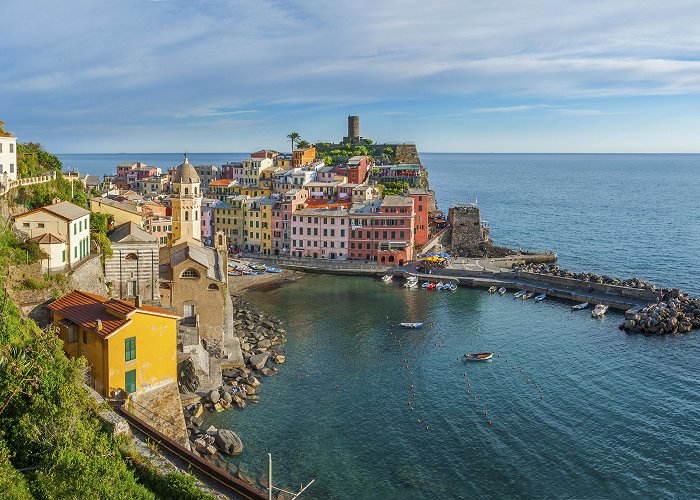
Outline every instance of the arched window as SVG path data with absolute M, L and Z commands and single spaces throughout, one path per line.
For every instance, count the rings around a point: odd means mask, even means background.
M 200 276 L 199 272 L 195 269 L 193 268 L 189 268 L 182 272 L 181 277 L 181 278 L 198 279 Z
M 194 218 L 195 221 L 198 220 L 198 214 L 196 210 L 194 212 L 193 210 Z
M 130 253 L 126 255 L 125 259 L 128 260 L 138 260 L 138 257 L 136 253 Z
M 209 284 L 208 286 L 208 290 L 213 290 L 211 291 L 219 290 L 219 286 L 216 284 Z
M 194 187 L 194 195 L 197 195 L 197 187 Z
M 395 259 L 393 255 L 390 255 L 388 259 L 389 262 L 394 262 Z
M 189 219 L 189 212 L 185 211 L 185 219 L 183 220 L 188 221 Z
M 187 195 L 189 194 L 189 190 L 186 186 L 184 189 L 184 194 Z

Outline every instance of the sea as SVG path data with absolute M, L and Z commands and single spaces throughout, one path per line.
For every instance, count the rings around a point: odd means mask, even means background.
M 315 480 L 301 498 L 340 499 L 505 498 L 699 498 L 700 486 L 700 332 L 678 336 L 656 337 L 624 334 L 618 327 L 623 317 L 614 311 L 597 321 L 586 311 L 572 313 L 567 302 L 552 300 L 536 303 L 464 288 L 452 293 L 413 290 L 367 278 L 314 275 L 276 288 L 246 293 L 247 302 L 283 320 L 287 332 L 287 360 L 277 375 L 264 379 L 259 402 L 240 410 L 207 415 L 205 424 L 235 429 L 246 445 L 243 454 L 229 460 L 250 476 L 261 479 L 266 473 L 268 453 L 273 455 L 273 483 L 290 490 Z M 700 154 L 464 154 L 421 153 L 441 210 L 454 204 L 478 202 L 496 244 L 525 249 L 557 251 L 561 267 L 625 278 L 637 276 L 660 286 L 673 286 L 700 296 Z M 66 167 L 100 175 L 113 172 L 120 161 L 143 161 L 166 169 L 181 162 L 181 154 L 64 155 L 58 155 Z M 189 154 L 191 164 L 217 164 L 244 159 L 245 153 Z M 491 363 L 463 363 L 464 352 L 495 352 Z M 423 331 L 400 330 L 398 322 L 424 321 Z

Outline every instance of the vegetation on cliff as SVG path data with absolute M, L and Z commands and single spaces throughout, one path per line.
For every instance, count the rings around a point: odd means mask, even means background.
M 17 159 L 18 173 L 20 178 L 26 178 L 35 176 L 53 171 L 60 173 L 62 168 L 62 164 L 56 156 L 49 153 L 38 143 L 28 142 L 30 143 L 17 144 Z

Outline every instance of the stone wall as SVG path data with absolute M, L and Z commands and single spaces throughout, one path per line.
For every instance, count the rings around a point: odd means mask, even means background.
M 73 288 L 95 294 L 106 296 L 108 292 L 105 282 L 104 272 L 102 266 L 99 254 L 91 254 L 73 271 L 71 277 L 73 284 Z
M 413 144 L 397 144 L 393 145 L 395 152 L 395 164 L 421 164 L 420 158 L 418 154 L 416 146 Z
M 105 262 L 105 280 L 112 283 L 113 296 L 125 299 L 133 299 L 136 295 L 140 295 L 144 301 L 160 305 L 158 282 L 159 251 L 157 242 L 151 243 L 112 243 L 113 256 Z M 130 288 L 129 282 L 135 283 L 135 290 Z
M 189 447 L 188 436 L 178 389 L 177 381 L 171 381 L 149 390 L 131 394 L 125 404 L 127 411 L 156 429 L 184 446 Z
M 488 241 L 487 235 L 482 227 L 480 216 L 480 212 L 478 207 L 469 205 L 469 206 L 450 207 L 449 211 L 448 220 L 451 227 L 451 233 L 450 244 L 452 253 L 457 256 L 479 256 L 483 255 L 482 245 Z

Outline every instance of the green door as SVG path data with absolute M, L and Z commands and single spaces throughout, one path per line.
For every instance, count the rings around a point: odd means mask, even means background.
M 132 393 L 136 391 L 136 369 L 125 372 L 125 388 L 127 393 Z

